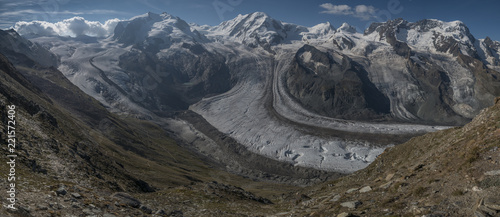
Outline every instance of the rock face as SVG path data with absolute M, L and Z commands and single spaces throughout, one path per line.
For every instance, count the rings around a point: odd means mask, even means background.
M 59 64 L 59 60 L 57 56 L 52 53 L 39 44 L 30 41 L 20 36 L 16 31 L 12 30 L 8 30 L 6 31 L 0 30 L 0 49 L 3 55 L 6 55 L 12 61 L 22 61 L 17 59 L 15 53 L 22 54 L 44 66 L 56 66 Z
M 225 58 L 219 54 L 210 52 L 200 44 L 183 43 L 180 49 L 165 54 L 158 57 L 155 53 L 144 49 L 134 49 L 120 56 L 119 61 L 119 65 L 121 69 L 125 70 L 126 74 L 130 81 L 129 86 L 142 87 L 135 94 L 139 96 L 143 96 L 139 103 L 144 106 L 158 112 L 175 110 L 183 110 L 187 109 L 189 105 L 198 101 L 203 97 L 215 94 L 219 94 L 229 90 L 231 86 L 231 77 L 228 66 L 225 63 Z
M 305 107 L 319 114 L 331 117 L 356 120 L 361 119 L 375 119 L 390 114 L 390 101 L 384 94 L 380 92 L 370 80 L 368 76 L 368 72 L 360 65 L 352 60 L 348 57 L 336 52 L 332 54 L 326 52 L 322 52 L 310 45 L 306 45 L 297 51 L 291 67 L 286 76 L 286 85 L 291 94 Z

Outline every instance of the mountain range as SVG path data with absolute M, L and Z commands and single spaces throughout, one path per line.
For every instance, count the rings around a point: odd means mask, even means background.
M 306 27 L 276 20 L 264 13 L 255 12 L 212 26 L 190 24 L 173 15 L 148 13 L 118 23 L 112 35 L 106 38 L 29 35 L 20 36 L 15 30 L 0 31 L 2 105 L 15 104 L 19 107 L 19 125 L 30 126 L 18 134 L 26 139 L 20 146 L 20 173 L 29 178 L 22 191 L 31 192 L 30 188 L 38 184 L 44 193 L 31 198 L 21 192 L 21 214 L 37 216 L 43 213 L 119 215 L 126 213 L 168 215 L 256 215 L 284 215 L 305 214 L 329 216 L 343 212 L 347 215 L 424 214 L 454 213 L 460 215 L 495 216 L 499 211 L 494 192 L 498 187 L 498 147 L 497 105 L 485 111 L 464 128 L 455 128 L 468 123 L 484 109 L 494 105 L 495 97 L 500 96 L 500 42 L 475 38 L 464 23 L 457 21 L 422 20 L 414 23 L 399 19 L 373 24 L 362 33 L 346 23 L 336 29 L 329 23 Z M 454 173 L 467 176 L 466 180 L 442 178 Z M 48 203 L 35 206 L 42 198 L 50 198 Z M 180 203 L 185 199 L 197 201 L 191 205 Z M 422 200 L 433 195 L 437 198 L 428 203 Z M 446 130 L 417 137 L 438 130 Z M 312 185 L 306 189 L 297 186 Z
M 253 52 L 264 60 L 279 52 L 283 55 L 295 55 L 286 61 L 292 61 L 285 75 L 285 89 L 302 107 L 324 116 L 358 120 L 370 120 L 382 118 L 413 122 L 449 124 L 463 124 L 478 114 L 479 110 L 491 104 L 492 99 L 498 94 L 498 75 L 499 43 L 488 38 L 479 40 L 475 38 L 461 21 L 447 22 L 436 20 L 424 20 L 414 23 L 399 19 L 381 23 L 374 23 L 363 33 L 357 33 L 355 28 L 345 24 L 336 29 L 328 23 L 320 24 L 310 28 L 278 21 L 261 12 L 242 15 L 213 27 L 188 24 L 180 18 L 165 13 L 159 14 L 149 13 L 118 23 L 113 35 L 108 39 L 77 48 L 66 43 L 55 44 L 53 39 L 44 44 L 45 37 L 28 36 L 62 57 L 62 62 L 59 67 L 69 67 L 63 73 L 79 70 L 72 61 L 82 57 L 78 51 L 88 49 L 96 56 L 92 59 L 95 64 L 100 59 L 117 58 L 114 65 L 103 66 L 107 75 L 121 93 L 125 95 L 135 91 L 137 96 L 148 91 L 143 84 L 136 84 L 138 80 L 155 76 L 160 77 L 162 82 L 173 81 L 168 86 L 185 84 L 175 90 L 163 90 L 154 92 L 170 92 L 170 96 L 155 96 L 145 99 L 154 110 L 165 111 L 174 106 L 167 103 L 177 100 L 178 108 L 185 108 L 206 95 L 225 92 L 243 80 L 227 65 L 231 54 L 243 50 Z M 354 84 L 351 91 L 334 83 L 348 84 L 341 79 L 347 79 Z M 88 46 L 95 43 L 105 48 L 107 53 Z M 133 73 L 144 69 L 155 71 L 152 76 L 145 73 Z M 440 112 L 429 112 L 429 108 Z

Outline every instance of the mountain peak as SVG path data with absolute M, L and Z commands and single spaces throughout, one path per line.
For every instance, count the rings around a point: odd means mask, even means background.
M 458 31 L 469 33 L 469 29 L 468 28 L 463 22 L 458 20 L 454 21 L 447 22 L 445 21 L 434 19 L 423 19 L 425 20 L 421 20 L 414 23 L 412 24 L 415 26 L 421 31 L 429 31 L 432 29 L 438 28 L 442 29 L 447 32 L 451 32 Z
M 147 13 L 136 16 L 133 17 L 129 19 L 129 21 L 140 20 L 157 20 L 161 19 L 160 15 L 152 12 L 147 12 Z
M 328 22 L 324 22 L 326 23 L 321 23 L 309 28 L 308 27 L 308 32 L 304 32 L 302 33 L 305 38 L 303 36 L 303 40 L 304 39 L 320 38 L 327 35 L 331 35 L 336 33 L 336 31 L 334 27 Z
M 351 33 L 355 33 L 357 32 L 356 28 L 352 26 L 347 23 L 344 22 L 337 30 L 337 32 Z
M 372 23 L 369 28 L 365 30 L 365 35 L 372 34 L 370 33 L 377 32 L 380 34 L 386 32 L 390 30 L 398 31 L 402 29 L 411 30 L 409 29 L 422 33 L 431 31 L 457 37 L 462 38 L 466 36 L 472 37 L 467 26 L 461 21 L 454 21 L 448 22 L 435 19 L 425 19 L 412 23 L 400 18 L 394 20 L 390 20 L 386 22 L 378 23 Z
M 404 47 L 410 46 L 417 50 L 428 51 L 434 51 L 442 53 L 448 53 L 455 56 L 462 54 L 473 57 L 477 55 L 477 50 L 474 45 L 476 40 L 467 27 L 462 21 L 454 21 L 448 22 L 435 19 L 426 19 L 415 22 L 409 22 L 400 18 L 399 19 L 391 20 L 381 23 L 372 23 L 369 28 L 365 30 L 365 35 L 371 35 L 371 40 L 376 40 L 385 41 L 393 46 L 399 47 L 403 46 Z
M 158 14 L 151 12 L 147 12 L 147 15 L 151 17 L 152 16 L 158 16 Z
M 320 27 L 326 29 L 334 29 L 334 28 L 331 24 L 330 22 L 324 22 L 326 23 L 321 23 L 314 26 L 315 27 Z
M 236 38 L 238 41 L 246 43 L 252 46 L 262 43 L 267 43 L 271 44 L 280 43 L 286 36 L 284 24 L 280 21 L 276 20 L 272 18 L 264 12 L 256 12 L 244 15 L 239 15 L 234 19 L 222 22 L 222 23 L 213 29 L 220 34 L 231 37 Z
M 271 21 L 275 19 L 272 18 L 267 14 L 263 12 L 252 12 L 254 13 L 244 14 L 239 14 L 238 16 L 231 20 L 225 21 L 220 24 L 224 26 L 225 24 L 236 23 L 244 22 L 249 23 L 261 23 L 261 24 L 267 21 Z
M 243 19 L 247 24 L 258 25 L 264 25 L 267 23 L 280 23 L 281 25 L 281 21 L 276 20 L 267 14 L 263 12 L 255 12 L 245 15 L 243 15 L 244 19 Z
M 254 12 L 247 15 L 255 18 L 265 17 L 266 18 L 271 18 L 267 13 L 263 12 Z
M 162 41 L 163 47 L 167 47 L 174 41 L 182 41 L 186 40 L 191 41 L 203 41 L 207 39 L 194 29 L 192 32 L 190 25 L 180 18 L 167 13 L 157 14 L 150 12 L 134 17 L 127 21 L 123 21 L 118 23 L 114 31 L 114 35 L 113 37 L 122 43 L 129 44 L 143 43 L 145 40 L 150 39 Z
M 151 12 L 147 12 L 147 13 L 133 17 L 128 20 L 128 22 L 147 22 L 151 21 L 156 22 L 164 20 L 182 20 L 182 19 L 176 16 L 170 14 L 166 12 L 159 14 Z

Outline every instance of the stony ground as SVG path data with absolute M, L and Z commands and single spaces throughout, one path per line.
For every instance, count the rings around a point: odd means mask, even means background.
M 215 182 L 209 182 L 177 187 L 147 194 L 139 194 L 120 192 L 101 191 L 94 189 L 90 189 L 79 186 L 63 185 L 65 184 L 44 187 L 39 189 L 25 189 L 17 195 L 18 202 L 16 212 L 9 209 L 2 212 L 2 216 L 34 216 L 38 217 L 53 216 L 101 216 L 105 217 L 124 216 L 233 216 L 270 215 L 276 208 L 270 200 L 255 195 L 238 187 L 223 184 Z

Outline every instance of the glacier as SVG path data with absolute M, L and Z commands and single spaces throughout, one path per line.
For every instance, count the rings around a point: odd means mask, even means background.
M 49 48 L 62 59 L 58 67 L 68 79 L 88 94 L 97 99 L 115 113 L 136 115 L 142 118 L 153 119 L 158 115 L 142 103 L 140 98 L 154 90 L 137 81 L 120 63 L 122 55 L 133 52 L 151 56 L 159 60 L 173 58 L 186 52 L 196 59 L 203 54 L 185 51 L 186 45 L 199 45 L 209 53 L 223 57 L 224 63 L 229 69 L 234 83 L 229 91 L 219 94 L 209 94 L 188 108 L 199 114 L 221 132 L 233 138 L 253 152 L 294 165 L 344 173 L 350 173 L 366 167 L 387 148 L 393 146 L 397 142 L 379 142 L 371 137 L 419 135 L 425 133 L 449 128 L 449 126 L 428 125 L 415 123 L 423 111 L 411 111 L 404 105 L 425 101 L 426 94 L 410 71 L 407 60 L 422 68 L 436 67 L 449 77 L 453 93 L 451 98 L 456 103 L 451 109 L 458 114 L 467 118 L 473 117 L 492 95 L 477 93 L 473 70 L 474 63 L 468 68 L 458 63 L 457 55 L 472 55 L 475 51 L 490 68 L 498 69 L 499 43 L 474 39 L 464 24 L 458 21 L 448 22 L 433 20 L 411 23 L 399 19 L 385 23 L 375 23 L 362 34 L 346 22 L 336 30 L 329 22 L 308 27 L 277 21 L 261 12 L 238 16 L 217 26 L 202 26 L 187 23 L 180 18 L 166 14 L 144 14 L 118 24 L 113 35 L 107 38 L 89 42 L 53 37 L 37 37 L 30 39 Z M 368 71 L 368 78 L 390 101 L 390 112 L 399 122 L 377 122 L 346 120 L 319 115 L 305 108 L 288 92 L 283 81 L 297 51 L 306 44 L 330 55 L 339 62 L 347 58 L 357 62 Z M 170 119 L 173 132 L 178 131 L 190 141 L 195 137 L 206 138 L 193 129 L 190 124 L 182 120 Z M 393 35 L 397 43 L 405 43 L 411 51 L 407 57 L 397 53 L 389 39 Z M 458 54 L 449 46 L 448 41 L 456 41 Z M 308 53 L 303 57 L 309 62 L 315 61 Z M 352 136 L 342 136 L 343 132 Z

